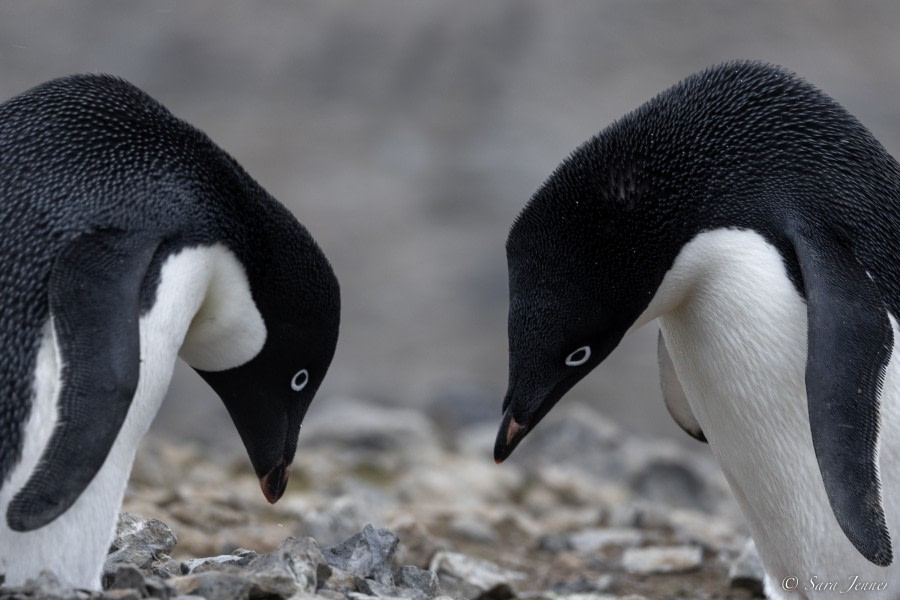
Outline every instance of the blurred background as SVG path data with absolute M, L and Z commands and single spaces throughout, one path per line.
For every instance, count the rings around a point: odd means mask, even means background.
M 0 97 L 6 98 L 46 80 L 75 72 L 105 72 L 125 77 L 211 137 L 300 218 L 328 255 L 342 285 L 343 315 L 338 351 L 309 418 L 350 399 L 423 408 L 439 418 L 448 407 L 473 419 L 498 419 L 506 384 L 506 325 L 507 291 L 504 241 L 512 220 L 536 188 L 570 151 L 609 123 L 694 71 L 727 59 L 753 58 L 785 65 L 826 91 L 862 120 L 896 157 L 900 153 L 900 3 L 892 1 L 661 1 L 417 0 L 224 2 L 220 0 L 160 0 L 152 2 L 9 2 L 0 0 Z M 671 436 L 701 451 L 671 421 L 661 401 L 655 357 L 655 324 L 626 339 L 611 357 L 567 396 L 565 403 L 590 403 L 631 430 L 655 436 Z M 221 452 L 244 452 L 222 405 L 190 369 L 181 364 L 154 429 L 163 435 L 199 441 Z

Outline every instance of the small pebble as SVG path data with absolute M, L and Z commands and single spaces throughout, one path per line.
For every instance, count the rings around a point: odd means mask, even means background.
M 622 566 L 628 573 L 643 574 L 682 573 L 699 569 L 702 564 L 702 549 L 695 546 L 674 546 L 667 547 L 630 548 L 625 551 L 622 558 Z

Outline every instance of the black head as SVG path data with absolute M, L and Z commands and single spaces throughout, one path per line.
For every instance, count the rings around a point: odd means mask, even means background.
M 554 173 L 523 211 L 512 228 L 507 244 L 510 301 L 508 330 L 510 359 L 508 390 L 503 405 L 504 415 L 495 447 L 495 459 L 500 463 L 552 408 L 566 392 L 609 355 L 650 302 L 665 271 L 666 244 L 651 243 L 644 209 L 624 200 L 583 161 L 599 159 L 598 148 L 590 141 Z
M 256 233 L 236 254 L 245 272 L 252 303 L 264 328 L 265 341 L 260 350 L 247 362 L 224 370 L 197 370 L 221 397 L 238 430 L 267 499 L 273 503 L 280 498 L 286 487 L 289 469 L 295 454 L 301 423 L 330 365 L 337 344 L 340 310 L 340 296 L 338 282 L 326 258 L 303 227 L 280 206 L 273 205 L 274 214 L 265 229 Z M 223 343 L 239 344 L 254 336 L 252 328 L 234 333 L 237 338 Z M 254 320 L 248 314 L 245 319 L 251 324 Z M 210 293 L 217 293 L 214 285 Z

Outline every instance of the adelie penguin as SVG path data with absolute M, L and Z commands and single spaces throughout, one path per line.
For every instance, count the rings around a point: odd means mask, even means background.
M 0 484 L 0 571 L 8 585 L 20 583 L 44 569 L 53 569 L 66 586 L 99 587 L 100 574 L 137 446 L 161 404 L 178 354 L 199 373 L 222 398 L 241 436 L 266 498 L 274 503 L 284 492 L 302 420 L 333 358 L 339 327 L 339 287 L 329 263 L 306 229 L 207 136 L 181 121 L 136 87 L 110 76 L 74 76 L 48 82 L 0 105 Z
M 624 336 L 658 317 L 667 405 L 676 421 L 692 436 L 707 441 L 741 506 L 766 569 L 769 598 L 817 597 L 811 577 L 848 589 L 853 581 L 883 583 L 882 592 L 864 591 L 860 597 L 896 597 L 900 592 L 900 568 L 893 566 L 891 537 L 900 534 L 900 365 L 894 343 L 900 311 L 900 166 L 854 117 L 815 87 L 781 68 L 753 62 L 735 62 L 713 67 L 687 78 L 588 140 L 558 167 L 521 212 L 508 236 L 510 375 L 494 457 L 502 462 L 572 386 L 608 357 Z M 782 580 L 798 577 L 797 589 L 782 591 Z

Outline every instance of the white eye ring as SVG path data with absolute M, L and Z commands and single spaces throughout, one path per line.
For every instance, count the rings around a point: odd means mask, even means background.
M 565 363 L 567 366 L 576 367 L 582 365 L 587 362 L 591 355 L 591 350 L 589 346 L 583 346 L 574 351 L 566 358 Z
M 309 375 L 307 369 L 302 369 L 296 373 L 293 377 L 291 381 L 291 387 L 294 391 L 298 392 L 302 390 L 307 384 L 309 380 Z

